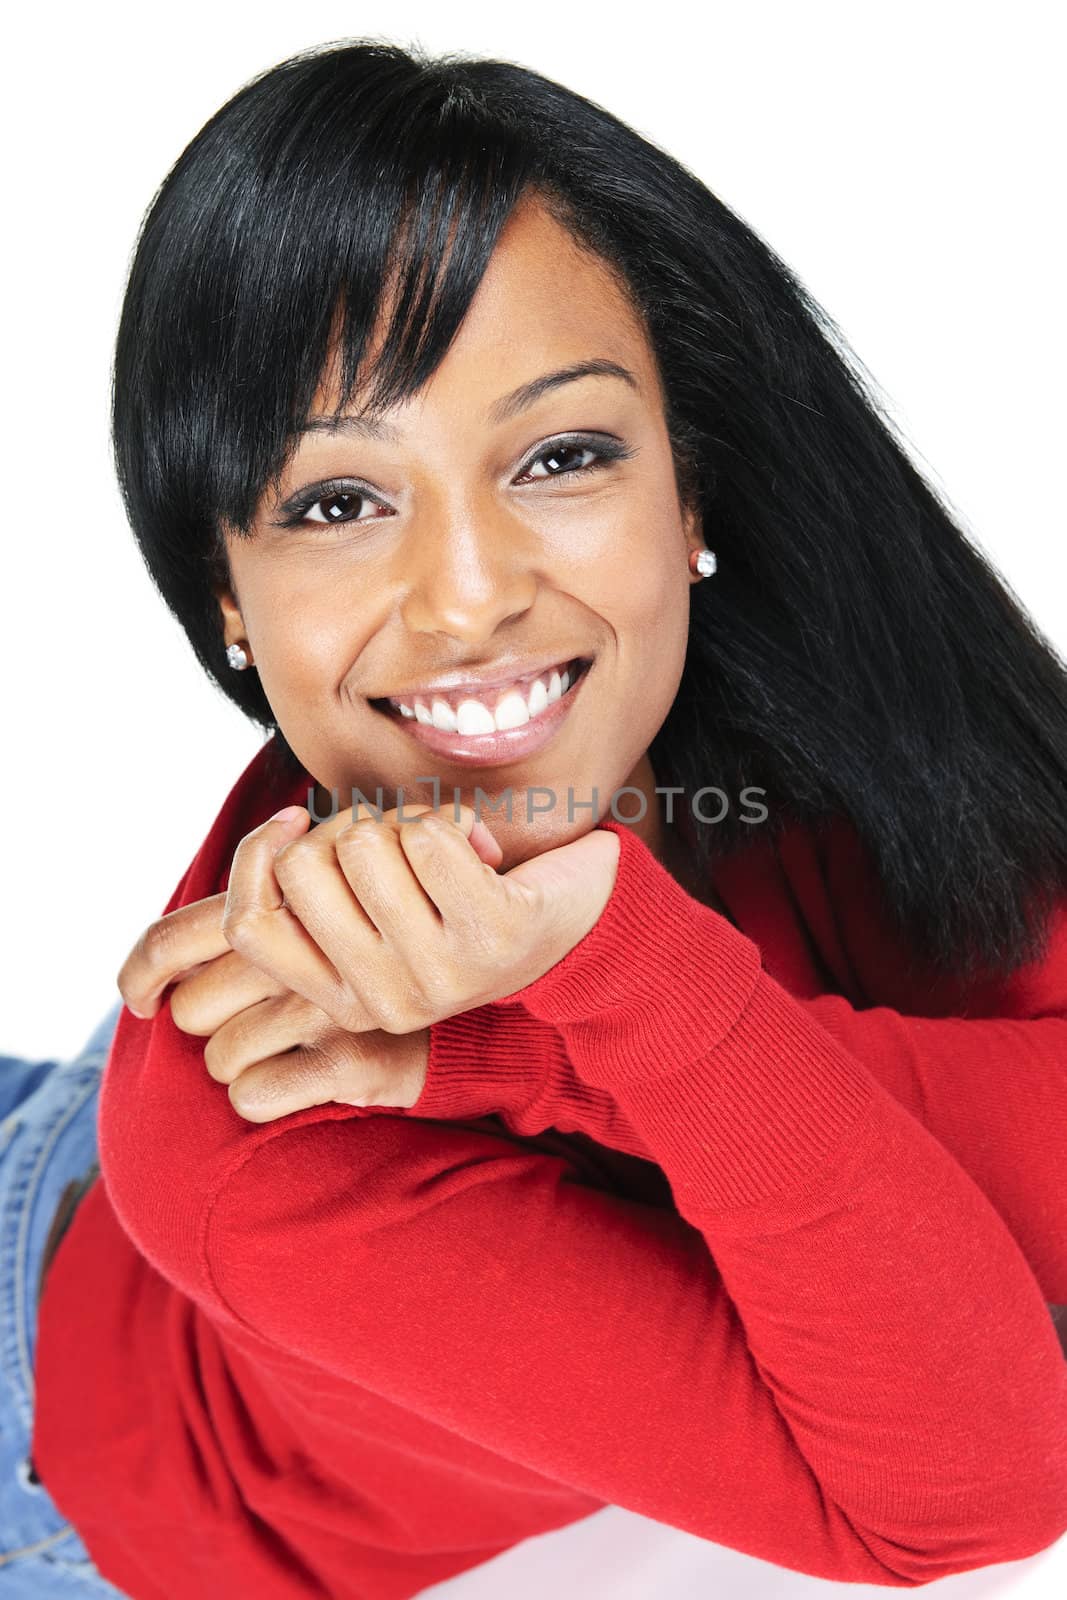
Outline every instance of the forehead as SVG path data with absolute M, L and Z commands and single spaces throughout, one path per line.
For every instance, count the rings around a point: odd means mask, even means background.
M 466 314 L 439 368 L 427 383 L 431 387 L 439 378 L 479 384 L 496 393 L 541 371 L 591 357 L 611 358 L 633 370 L 647 399 L 659 392 L 655 361 L 643 320 L 610 265 L 586 248 L 535 199 L 522 199 L 508 218 Z M 395 308 L 395 289 L 391 286 L 384 291 L 379 319 L 364 355 L 361 372 L 370 371 L 380 351 Z M 336 344 L 316 394 L 315 411 L 333 410 L 340 392 Z M 366 384 L 357 384 L 355 410 Z

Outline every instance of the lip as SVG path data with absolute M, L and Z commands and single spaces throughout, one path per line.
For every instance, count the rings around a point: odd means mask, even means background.
M 444 675 L 432 684 L 394 692 L 388 696 L 370 698 L 400 700 L 409 703 L 418 697 L 428 703 L 435 696 L 469 693 L 476 696 L 491 690 L 514 684 L 520 685 L 531 683 L 536 677 L 545 675 L 552 669 L 575 659 L 592 659 L 575 650 L 571 655 L 556 656 L 530 666 L 517 662 L 510 664 L 504 663 L 491 675 L 464 678 L 458 673 Z
M 561 698 L 522 727 L 476 735 L 451 733 L 403 716 L 393 708 L 380 705 L 375 708 L 407 736 L 434 753 L 460 765 L 479 768 L 517 762 L 539 752 L 560 732 L 594 666 L 594 662 L 589 664 Z

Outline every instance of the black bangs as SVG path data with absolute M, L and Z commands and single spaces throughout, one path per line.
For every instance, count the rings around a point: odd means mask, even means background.
M 508 215 L 532 173 L 517 142 L 483 136 L 475 94 L 456 93 L 441 76 L 418 69 L 399 48 L 312 53 L 283 64 L 271 89 L 253 84 L 214 117 L 174 166 L 165 195 L 147 219 L 120 331 L 117 366 L 153 413 L 157 490 L 185 482 L 234 534 L 248 534 L 263 489 L 277 480 L 305 422 L 338 331 L 341 351 L 339 412 L 348 408 L 357 382 L 371 384 L 363 410 L 373 411 L 406 399 L 431 377 L 463 320 Z M 393 302 L 388 331 L 372 375 L 363 371 L 365 352 L 389 292 Z M 243 138 L 242 102 L 256 97 L 255 127 Z M 174 506 L 186 528 L 194 506 Z
M 259 239 L 270 266 L 249 293 L 244 326 L 270 379 L 260 393 L 270 412 L 258 421 L 259 448 L 231 501 L 219 496 L 218 505 L 232 509 L 234 528 L 246 532 L 258 486 L 275 479 L 307 418 L 336 332 L 341 360 L 335 415 L 349 409 L 357 385 L 367 390 L 359 409 L 368 416 L 409 398 L 432 376 L 460 327 L 488 264 L 500 232 L 531 175 L 519 146 L 480 133 L 473 103 L 432 82 L 397 86 L 395 97 L 378 97 L 364 112 L 355 94 L 349 112 L 367 117 L 359 163 L 353 162 L 351 132 L 344 118 L 298 130 L 292 172 L 283 154 L 271 179 L 266 211 L 278 211 L 290 195 L 283 240 Z M 381 319 L 386 333 L 372 370 L 365 361 L 368 344 Z M 258 431 L 236 429 L 251 442 Z M 397 140 L 399 122 L 404 121 L 406 139 Z
M 338 412 L 350 404 L 371 326 L 383 309 L 387 281 L 396 298 L 383 347 L 368 381 L 367 413 L 387 408 L 417 392 L 437 368 L 465 316 L 506 220 L 532 175 L 518 148 L 486 143 L 474 126 L 445 109 L 436 117 L 434 145 L 414 156 L 423 173 L 408 177 L 404 212 L 392 237 L 345 274 L 346 308 L 342 338 L 344 358 Z M 381 284 L 378 302 L 372 304 L 366 294 L 366 284 Z M 355 301 L 348 286 L 363 285 L 363 300 Z

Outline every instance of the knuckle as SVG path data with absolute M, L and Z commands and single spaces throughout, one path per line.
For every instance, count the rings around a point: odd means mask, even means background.
M 355 856 L 374 847 L 384 830 L 376 824 L 373 817 L 348 824 L 337 834 L 334 848 L 348 856 Z
M 274 1004 L 276 1015 L 284 1021 L 286 1025 L 295 1024 L 303 1036 L 311 1040 L 316 1039 L 324 1027 L 329 1025 L 325 1014 L 319 1006 L 298 992 L 283 990 L 275 999 Z
M 393 1035 L 402 1035 L 411 1030 L 414 1025 L 413 1021 L 404 1013 L 395 1008 L 388 1008 L 377 1021 L 378 1028 L 383 1032 Z
M 502 927 L 495 919 L 487 915 L 480 909 L 472 909 L 466 913 L 460 912 L 455 928 L 459 941 L 469 954 L 480 963 L 491 963 L 500 960 L 503 956 L 506 945 Z
M 433 805 L 428 802 L 415 802 L 404 800 L 403 805 L 391 809 L 384 813 L 384 820 L 392 825 L 402 826 L 406 824 L 407 819 L 422 815 L 434 809 Z
M 187 993 L 184 985 L 180 985 L 171 992 L 169 1003 L 172 1020 L 181 1031 L 195 1035 L 198 1031 L 198 1010 L 194 998 Z
M 337 1037 L 306 1041 L 301 1047 L 301 1055 L 304 1071 L 310 1081 L 333 1085 L 345 1066 L 346 1058 Z
M 336 1000 L 329 1013 L 333 1021 L 347 1032 L 355 1033 L 365 1030 L 374 1020 L 360 996 L 345 992 Z
M 280 882 L 283 877 L 288 877 L 290 881 L 302 870 L 302 863 L 306 867 L 306 855 L 312 849 L 318 845 L 310 840 L 306 834 L 282 845 L 273 855 L 273 871 Z
M 226 907 L 221 920 L 221 933 L 231 948 L 243 953 L 250 951 L 256 943 L 255 936 L 257 925 L 262 921 L 262 914 L 245 908 L 235 907 Z
M 234 1076 L 231 1065 L 231 1058 L 226 1047 L 226 1042 L 217 1034 L 211 1037 L 205 1046 L 203 1054 L 205 1067 L 212 1079 L 220 1083 L 229 1083 Z
M 405 1034 L 421 1026 L 426 1013 L 427 1001 L 424 991 L 416 986 L 410 986 L 403 990 L 387 989 L 373 999 L 378 1027 L 391 1034 Z
M 148 926 L 139 942 L 138 947 L 152 973 L 169 970 L 174 964 L 177 944 L 178 925 L 168 916 L 159 919 Z

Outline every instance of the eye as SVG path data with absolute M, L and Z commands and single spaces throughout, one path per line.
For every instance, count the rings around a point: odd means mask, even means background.
M 353 502 L 360 503 L 364 502 L 375 505 L 381 510 L 388 510 L 379 502 L 373 501 L 369 495 L 362 491 L 350 489 L 340 489 L 323 496 L 311 503 L 308 509 L 309 514 L 316 512 L 321 508 L 326 508 L 324 516 L 307 515 L 306 520 L 313 522 L 328 523 L 344 523 L 350 521 L 361 521 L 369 519 L 347 515 Z
M 534 482 L 567 476 L 575 476 L 600 469 L 614 460 L 633 454 L 613 441 L 603 440 L 592 443 L 582 439 L 556 440 L 543 448 L 531 459 L 528 467 L 516 481 L 532 478 Z M 547 469 L 549 462 L 566 462 L 568 458 L 590 455 L 594 459 L 586 463 L 548 470 L 544 476 L 531 475 L 530 468 L 544 463 Z
M 350 515 L 353 504 L 366 503 L 386 513 L 391 509 L 364 487 L 346 480 L 320 482 L 304 495 L 287 503 L 276 525 L 290 527 L 307 524 L 316 527 L 348 524 L 380 519 L 372 516 L 366 517 Z

